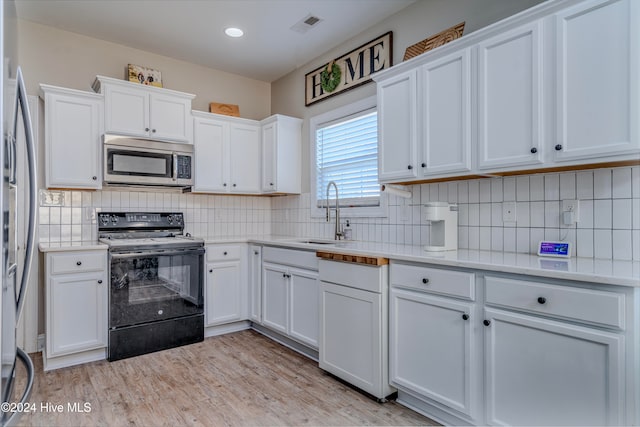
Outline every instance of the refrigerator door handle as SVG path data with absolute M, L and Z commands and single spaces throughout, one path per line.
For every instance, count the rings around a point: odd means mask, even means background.
M 20 283 L 20 290 L 16 302 L 16 323 L 19 321 L 23 306 L 30 273 L 35 245 L 36 193 L 36 173 L 35 142 L 33 136 L 33 131 L 24 80 L 20 67 L 18 67 L 16 75 L 17 87 L 17 92 L 13 128 L 13 135 L 17 135 L 18 109 L 19 105 L 22 115 L 26 140 L 26 148 L 28 171 L 29 199 L 29 205 L 28 224 L 26 242 L 26 251 L 22 276 Z
M 19 403 L 18 402 L 19 407 L 24 406 L 24 405 L 30 397 L 30 396 L 34 381 L 35 371 L 33 363 L 30 358 L 23 350 L 18 347 L 17 350 L 17 358 L 21 359 L 24 364 L 27 371 L 27 382 L 24 393 Z M 18 420 L 22 412 L 17 411 L 12 413 L 10 417 L 2 420 L 4 422 L 2 427 L 9 427 L 14 425 Z

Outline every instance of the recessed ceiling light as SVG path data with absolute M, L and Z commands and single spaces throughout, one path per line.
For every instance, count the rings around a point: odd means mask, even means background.
M 230 36 L 228 37 L 233 37 L 235 38 L 243 36 L 244 32 L 241 29 L 233 27 L 229 27 L 224 30 L 226 35 Z

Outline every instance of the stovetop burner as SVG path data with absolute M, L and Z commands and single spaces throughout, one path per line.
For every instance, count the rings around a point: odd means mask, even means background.
M 150 213 L 128 212 L 101 212 L 98 216 L 98 234 L 100 242 L 107 244 L 111 248 L 153 249 L 158 247 L 167 248 L 182 248 L 204 246 L 204 240 L 187 235 L 183 235 L 184 222 L 182 213 Z

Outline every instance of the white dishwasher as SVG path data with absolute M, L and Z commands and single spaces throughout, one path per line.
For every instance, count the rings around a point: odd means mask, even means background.
M 344 256 L 343 259 L 352 261 L 332 261 L 323 259 L 319 260 L 319 269 L 321 300 L 320 307 L 319 367 L 323 369 L 383 401 L 396 390 L 389 385 L 388 363 L 388 260 L 381 258 L 369 258 Z M 363 264 L 359 262 L 374 262 L 381 265 Z

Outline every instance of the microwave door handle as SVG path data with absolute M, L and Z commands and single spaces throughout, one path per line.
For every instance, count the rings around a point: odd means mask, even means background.
M 20 317 L 24 303 L 24 299 L 28 284 L 33 257 L 35 236 L 36 208 L 36 173 L 35 142 L 33 136 L 33 131 L 26 90 L 23 76 L 20 67 L 18 67 L 16 76 L 17 84 L 17 93 L 15 105 L 16 114 L 18 109 L 18 104 L 20 105 L 22 116 L 26 140 L 26 148 L 28 172 L 29 200 L 28 224 L 26 242 L 26 252 L 23 267 L 23 271 L 20 283 L 20 290 L 16 302 L 16 322 L 20 321 Z M 17 113 L 14 117 L 14 135 L 17 135 L 17 122 L 18 118 Z
M 173 156 L 173 166 L 172 177 L 173 181 L 176 181 L 178 176 L 178 155 L 174 152 L 172 156 Z

